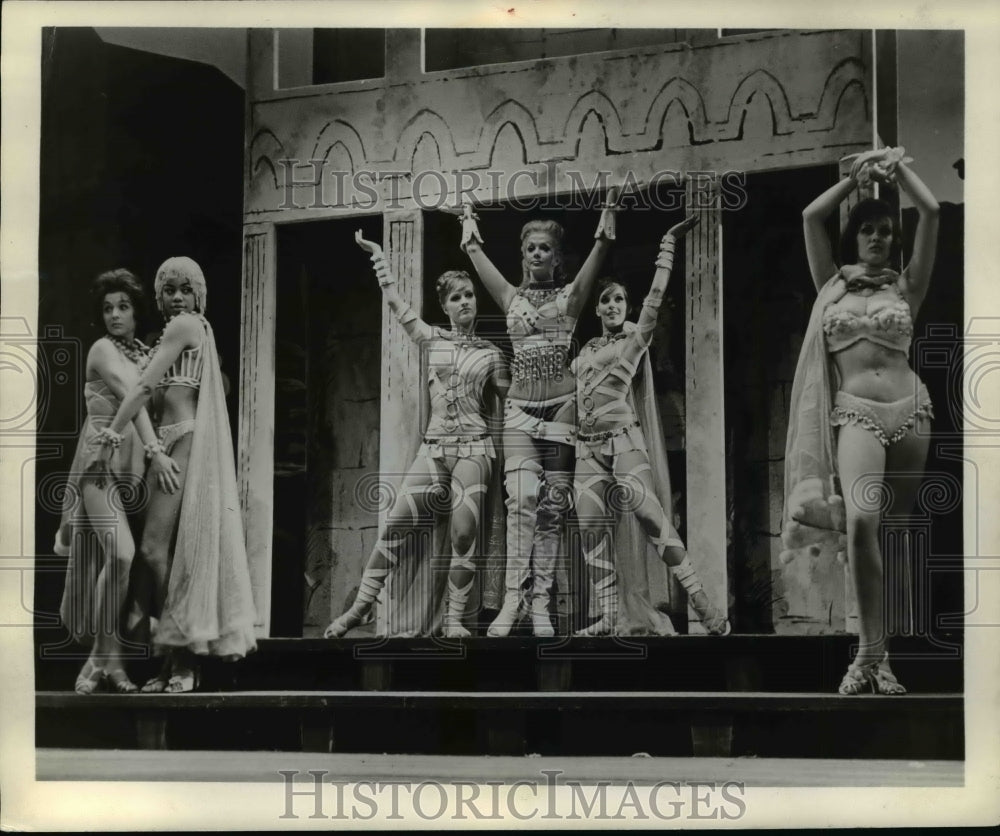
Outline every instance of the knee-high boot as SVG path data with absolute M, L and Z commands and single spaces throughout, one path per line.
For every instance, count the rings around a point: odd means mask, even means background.
M 505 463 L 505 480 L 507 491 L 507 562 L 505 576 L 505 596 L 500 612 L 488 628 L 487 635 L 493 637 L 503 637 L 508 635 L 524 609 L 524 585 L 530 574 L 530 563 L 537 518 L 539 493 L 541 485 L 542 468 L 536 461 L 517 456 L 509 456 Z

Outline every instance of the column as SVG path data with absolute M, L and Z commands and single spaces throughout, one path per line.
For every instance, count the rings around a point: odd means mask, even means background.
M 721 224 L 718 184 L 698 178 L 687 180 L 685 200 L 688 210 L 699 213 L 700 222 L 686 237 L 684 241 L 687 315 L 686 388 L 687 546 L 690 558 L 701 578 L 709 598 L 718 606 L 728 609 L 725 445 L 723 387 L 721 259 Z M 689 608 L 690 632 L 705 632 L 694 612 Z
M 275 230 L 273 224 L 249 224 L 244 227 L 243 279 L 241 313 L 241 353 L 242 363 L 239 390 L 239 414 L 237 476 L 253 593 L 257 614 L 256 628 L 260 636 L 269 636 L 273 512 L 275 352 Z

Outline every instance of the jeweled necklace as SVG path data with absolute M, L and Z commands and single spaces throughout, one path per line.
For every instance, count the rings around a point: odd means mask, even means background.
M 131 343 L 122 338 L 115 335 L 108 334 L 108 339 L 114 343 L 122 354 L 133 363 L 141 370 L 148 364 L 151 353 L 151 349 L 135 337 Z
M 625 338 L 627 334 L 624 329 L 619 331 L 602 335 L 602 336 L 594 338 L 591 342 L 594 351 L 613 342 L 615 342 Z
M 522 286 L 518 288 L 517 293 L 527 299 L 536 308 L 540 305 L 550 300 L 561 288 L 554 285 L 552 286 L 537 288 L 539 287 Z

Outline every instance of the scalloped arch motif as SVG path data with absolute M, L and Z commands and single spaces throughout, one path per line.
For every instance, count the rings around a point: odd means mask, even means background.
M 687 116 L 690 134 L 696 141 L 704 139 L 708 129 L 708 118 L 703 98 L 697 88 L 685 79 L 675 77 L 668 80 L 653 97 L 646 114 L 643 125 L 641 150 L 654 147 L 659 143 L 663 135 L 664 123 L 668 111 L 674 102 L 679 102 Z
M 857 59 L 849 58 L 837 65 L 830 73 L 825 81 L 815 115 L 816 126 L 815 130 L 828 130 L 834 128 L 841 101 L 849 88 L 859 87 L 862 95 L 866 113 L 870 113 L 870 104 L 865 84 L 864 66 Z
M 436 112 L 426 107 L 417 112 L 406 124 L 401 131 L 395 147 L 393 158 L 395 162 L 411 161 L 424 134 L 429 134 L 436 143 L 442 166 L 446 168 L 456 167 L 458 154 L 451 129 L 445 120 Z
M 512 99 L 508 99 L 498 106 L 486 117 L 477 143 L 476 158 L 480 164 L 489 164 L 499 133 L 507 123 L 511 123 L 521 139 L 524 149 L 524 159 L 531 163 L 541 158 L 541 145 L 536 120 L 524 106 Z
M 617 107 L 603 92 L 594 90 L 583 95 L 574 103 L 565 121 L 562 134 L 567 147 L 578 148 L 582 137 L 584 124 L 588 116 L 593 113 L 597 116 L 604 130 L 606 147 L 612 152 L 624 150 L 622 119 Z
M 261 176 L 261 172 L 269 173 L 273 189 L 278 189 L 278 181 L 274 158 L 284 151 L 284 145 L 270 129 L 264 128 L 256 133 L 250 143 L 249 157 L 251 181 L 256 180 Z
M 367 159 L 363 141 L 358 131 L 349 123 L 340 119 L 335 119 L 322 127 L 318 133 L 314 143 L 310 159 L 319 160 L 325 165 L 333 148 L 339 144 L 345 149 L 351 161 L 353 172 L 366 163 Z
M 737 86 L 731 98 L 725 122 L 724 131 L 728 138 L 737 138 L 740 134 L 742 124 L 748 110 L 751 98 L 758 93 L 762 93 L 769 101 L 776 135 L 785 135 L 793 132 L 793 120 L 791 113 L 787 94 L 780 82 L 768 72 L 758 69 L 745 76 Z

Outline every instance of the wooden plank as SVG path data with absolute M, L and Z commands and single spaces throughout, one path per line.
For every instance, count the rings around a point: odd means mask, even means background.
M 325 782 L 374 780 L 397 781 L 431 779 L 442 781 L 513 781 L 523 779 L 529 771 L 536 779 L 547 770 L 559 770 L 561 783 L 606 781 L 615 784 L 653 785 L 661 781 L 716 782 L 739 781 L 748 786 L 918 786 L 923 787 L 964 786 L 965 762 L 932 760 L 746 758 L 634 757 L 509 757 L 294 753 L 292 761 L 288 752 L 234 752 L 202 751 L 193 759 L 190 752 L 168 751 L 64 749 L 38 749 L 36 753 L 36 779 L 40 781 L 66 780 L 101 781 L 235 781 L 269 783 L 286 781 L 280 771 L 295 770 L 295 781 L 313 781 L 310 770 L 322 770 Z
M 376 708 L 382 709 L 489 710 L 517 707 L 521 709 L 654 710 L 713 712 L 803 712 L 829 711 L 848 712 L 962 712 L 964 697 L 959 694 L 910 694 L 897 698 L 865 694 L 846 697 L 835 693 L 763 692 L 646 691 L 640 692 L 592 691 L 467 692 L 451 691 L 265 691 L 131 695 L 102 694 L 80 695 L 66 691 L 36 693 L 36 708 L 41 709 L 70 709 L 127 708 L 131 710 L 281 709 Z
M 722 296 L 720 195 L 717 182 L 710 183 L 702 179 L 689 179 L 686 184 L 685 204 L 688 212 L 696 212 L 701 221 L 685 238 L 687 320 L 686 325 L 686 413 L 692 420 L 686 421 L 687 511 L 687 548 L 691 561 L 698 572 L 709 598 L 719 607 L 728 609 L 726 481 L 722 333 Z M 689 609 L 689 633 L 705 632 L 693 610 Z

